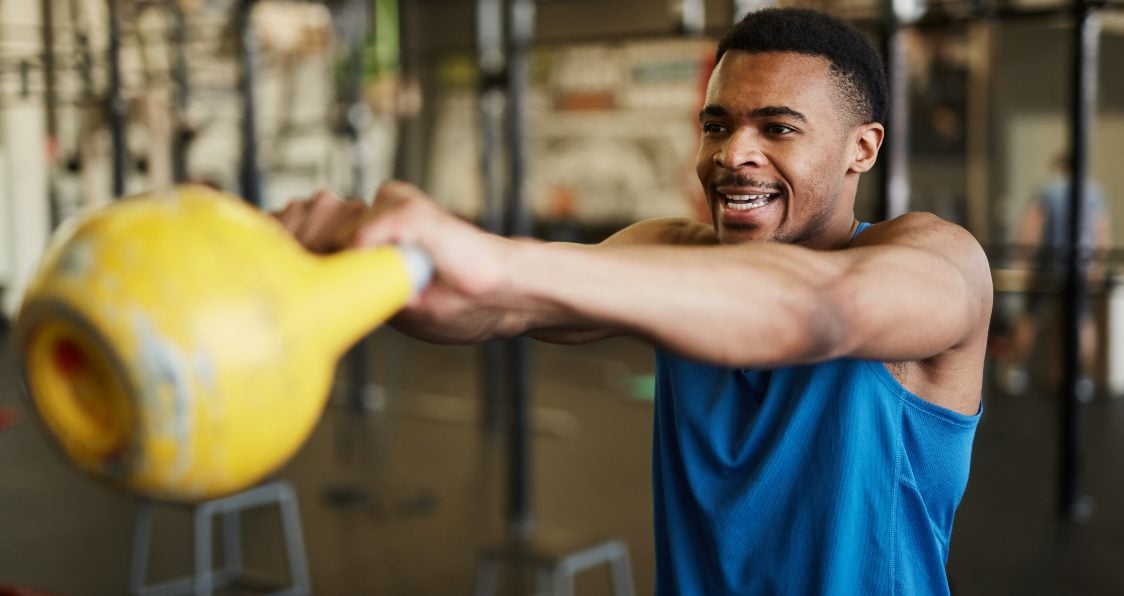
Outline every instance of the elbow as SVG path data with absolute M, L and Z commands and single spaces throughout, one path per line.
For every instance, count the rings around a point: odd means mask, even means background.
M 807 296 L 790 296 L 775 307 L 767 317 L 746 330 L 746 334 L 730 342 L 729 347 L 737 346 L 741 348 L 728 350 L 721 358 L 723 365 L 768 367 L 803 364 L 823 361 L 845 354 L 847 337 L 842 310 L 809 287 Z
M 775 336 L 779 339 L 778 351 L 779 361 L 788 364 L 802 364 L 825 361 L 846 355 L 849 349 L 848 341 L 854 339 L 848 328 L 849 314 L 846 305 L 851 302 L 846 295 L 850 291 L 846 284 L 828 282 L 806 284 L 790 294 L 789 299 L 785 301 L 785 311 L 776 320 L 782 327 Z
M 840 357 L 846 354 L 848 350 L 847 343 L 848 337 L 845 312 L 839 303 L 825 299 L 823 294 L 818 294 L 802 306 L 799 310 L 791 315 L 800 323 L 793 326 L 800 331 L 791 340 L 792 344 L 790 350 L 794 360 L 803 363 L 817 362 Z

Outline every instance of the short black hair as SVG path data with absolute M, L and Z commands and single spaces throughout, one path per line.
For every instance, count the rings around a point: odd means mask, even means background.
M 753 53 L 776 52 L 791 52 L 822 57 L 829 61 L 850 114 L 857 122 L 884 122 L 887 102 L 887 85 L 881 56 L 866 35 L 853 26 L 834 17 L 815 10 L 792 8 L 777 8 L 751 12 L 726 33 L 719 43 L 715 63 L 730 49 Z

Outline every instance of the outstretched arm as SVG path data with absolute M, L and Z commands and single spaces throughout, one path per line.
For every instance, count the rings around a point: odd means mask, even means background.
M 436 262 L 437 281 L 398 317 L 397 325 L 426 340 L 465 342 L 524 334 L 571 342 L 617 332 L 633 333 L 686 356 L 718 364 L 763 366 L 816 361 L 846 356 L 892 361 L 927 359 L 979 336 L 991 311 L 990 273 L 981 247 L 965 230 L 927 214 L 911 214 L 869 229 L 848 250 L 816 251 L 790 245 L 758 242 L 726 246 L 660 246 L 669 242 L 708 243 L 701 228 L 681 220 L 659 220 L 628 230 L 615 239 L 594 247 L 511 240 L 488 235 L 440 210 L 412 186 L 395 183 L 383 188 L 372 212 L 354 229 L 352 244 L 414 243 L 428 251 Z
M 915 214 L 870 229 L 853 248 L 827 252 L 774 243 L 753 243 L 730 246 L 696 247 L 623 246 L 584 250 L 558 245 L 532 245 L 510 255 L 512 276 L 493 299 L 527 313 L 523 326 L 533 330 L 543 321 L 567 320 L 600 321 L 648 338 L 669 349 L 703 361 L 736 366 L 765 366 L 816 361 L 846 356 L 888 361 L 909 361 L 930 358 L 964 342 L 986 326 L 991 304 L 990 274 L 981 248 L 966 232 L 931 215 Z
M 408 243 L 420 245 L 435 258 L 438 274 L 430 286 L 390 323 L 410 335 L 432 342 L 462 344 L 523 334 L 549 342 L 573 344 L 584 343 L 623 333 L 627 330 L 605 322 L 571 317 L 562 312 L 556 321 L 539 312 L 534 326 L 529 326 L 528 314 L 518 308 L 498 307 L 483 299 L 506 272 L 502 263 L 508 255 L 540 242 L 529 239 L 512 240 L 485 233 L 437 207 L 412 185 L 392 181 L 380 189 L 373 208 L 358 200 L 342 200 L 331 192 L 323 191 L 306 200 L 292 202 L 275 215 L 294 237 L 313 253 L 330 253 L 350 247 L 391 243 Z M 712 227 L 687 218 L 668 217 L 643 221 L 621 230 L 598 245 L 567 244 L 571 249 L 595 251 L 605 247 L 636 245 L 717 244 Z

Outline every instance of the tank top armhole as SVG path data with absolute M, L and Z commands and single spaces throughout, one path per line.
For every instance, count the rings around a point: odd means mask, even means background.
M 983 408 L 982 398 L 976 413 L 972 415 L 963 414 L 935 404 L 909 391 L 892 374 L 883 362 L 871 360 L 864 360 L 879 380 L 889 389 L 903 400 L 904 404 L 914 409 L 943 420 L 952 425 L 966 428 L 976 426 L 982 414 Z

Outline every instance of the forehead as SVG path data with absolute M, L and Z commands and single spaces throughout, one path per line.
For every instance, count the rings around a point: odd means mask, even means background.
M 737 108 L 752 109 L 756 107 L 773 105 L 786 106 L 807 114 L 832 107 L 836 89 L 829 61 L 824 57 L 787 52 L 751 53 L 732 49 L 724 54 L 712 74 L 707 87 L 707 104 L 721 106 L 729 110 Z

